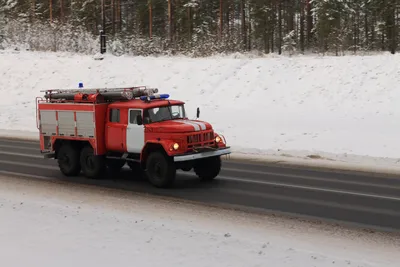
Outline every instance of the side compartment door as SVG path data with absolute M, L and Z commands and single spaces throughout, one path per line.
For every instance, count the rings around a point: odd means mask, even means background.
M 128 124 L 126 134 L 126 141 L 127 151 L 131 153 L 141 153 L 145 143 L 144 126 L 143 124 L 138 126 L 137 121 L 137 117 L 138 115 L 143 116 L 142 111 L 141 109 L 129 109 L 128 120 Z
M 107 119 L 106 128 L 106 146 L 108 150 L 115 151 L 119 151 L 124 152 L 124 137 L 123 133 L 124 129 L 125 126 L 121 123 L 120 110 L 121 109 L 110 109 L 109 111 L 109 115 Z

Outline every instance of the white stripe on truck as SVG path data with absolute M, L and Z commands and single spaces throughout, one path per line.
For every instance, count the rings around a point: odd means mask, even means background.
M 182 123 L 184 124 L 193 126 L 195 132 L 196 131 L 200 131 L 200 127 L 199 125 L 189 121 L 185 120 L 176 120 L 176 122 Z
M 179 122 L 184 124 L 193 126 L 195 131 L 199 131 L 202 130 L 202 131 L 206 130 L 206 125 L 204 123 L 196 121 L 186 120 L 176 120 L 176 122 Z
M 201 122 L 195 121 L 196 122 L 192 122 L 197 124 L 202 128 L 200 129 L 204 131 L 205 129 L 206 131 L 206 125 L 205 124 Z

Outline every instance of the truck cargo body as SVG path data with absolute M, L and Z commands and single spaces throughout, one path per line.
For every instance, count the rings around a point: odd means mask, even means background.
M 105 133 L 105 124 L 107 113 L 108 104 L 106 103 L 99 104 L 65 103 L 38 103 L 38 123 L 40 135 L 40 147 L 42 152 L 52 152 L 52 148 L 57 139 L 70 140 L 89 141 L 93 148 L 96 155 L 101 155 L 106 153 L 107 149 L 105 145 L 105 140 L 107 133 Z

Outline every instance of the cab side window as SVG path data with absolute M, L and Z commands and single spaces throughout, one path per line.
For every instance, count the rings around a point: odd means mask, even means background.
M 137 124 L 137 117 L 139 114 L 140 116 L 142 112 L 140 111 L 142 110 L 130 110 L 129 119 L 130 124 Z
M 118 123 L 120 122 L 120 110 L 118 109 L 110 109 L 109 121 L 111 122 Z

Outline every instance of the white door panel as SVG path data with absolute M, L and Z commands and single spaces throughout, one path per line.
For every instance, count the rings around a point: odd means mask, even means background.
M 142 115 L 142 110 L 136 109 L 131 109 L 129 110 L 128 119 L 128 124 L 126 133 L 126 137 L 127 151 L 130 153 L 141 153 L 142 150 L 145 143 L 144 129 L 144 125 L 138 125 L 136 121 L 136 117 L 138 114 Z

